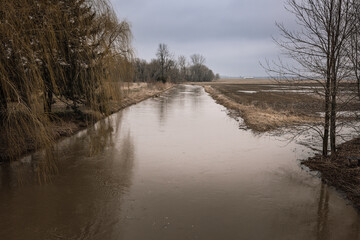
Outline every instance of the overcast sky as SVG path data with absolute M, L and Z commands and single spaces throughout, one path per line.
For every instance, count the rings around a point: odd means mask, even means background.
M 228 76 L 266 76 L 265 70 L 258 64 L 266 59 L 274 59 L 278 56 L 280 51 L 273 41 L 272 36 L 277 37 L 278 33 L 274 22 L 281 22 L 290 28 L 294 18 L 284 8 L 284 0 L 153 0 L 110 0 L 120 20 L 125 19 L 131 23 L 134 38 L 133 45 L 136 50 L 136 56 L 149 61 L 155 56 L 159 43 L 166 43 L 175 56 L 184 55 L 189 59 L 190 55 L 196 53 L 202 54 L 206 59 L 206 65 L 216 73 Z

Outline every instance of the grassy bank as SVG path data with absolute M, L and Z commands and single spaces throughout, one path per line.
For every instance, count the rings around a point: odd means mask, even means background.
M 52 123 L 53 133 L 56 139 L 63 136 L 70 136 L 76 132 L 89 126 L 93 124 L 97 121 L 107 116 L 90 110 L 84 106 L 81 107 L 79 112 L 75 113 L 75 112 L 66 108 L 66 104 L 58 100 L 54 105 L 53 119 Z M 122 88 L 121 101 L 112 101 L 110 104 L 110 114 L 117 112 L 127 107 L 140 102 L 149 98 L 156 96 L 169 89 L 174 85 L 170 83 L 163 84 L 161 83 L 130 83 L 128 84 L 124 84 Z
M 287 127 L 307 123 L 313 123 L 317 121 L 317 118 L 309 116 L 295 110 L 293 105 L 286 108 L 281 109 L 275 104 L 270 104 L 266 102 L 266 96 L 261 99 L 248 100 L 244 97 L 242 99 L 236 95 L 235 91 L 224 91 L 224 88 L 229 88 L 229 85 L 204 85 L 205 91 L 209 93 L 218 103 L 234 111 L 243 119 L 247 127 L 257 132 L 263 132 L 273 130 L 282 127 Z M 271 94 L 267 100 L 273 100 L 274 98 Z M 250 90 L 242 90 L 246 92 Z M 281 98 L 278 102 L 282 102 Z
M 85 106 L 79 106 L 79 108 L 76 112 L 67 107 L 66 101 L 56 98 L 53 107 L 53 111 L 50 117 L 50 122 L 49 126 L 52 136 L 55 141 L 61 138 L 70 136 L 81 130 L 86 128 L 103 118 L 108 116 L 100 113 L 101 112 L 94 111 Z M 127 83 L 122 86 L 121 95 L 121 101 L 114 101 L 110 102 L 110 114 L 114 113 L 131 105 L 138 103 L 151 97 L 157 96 L 163 92 L 173 87 L 173 84 L 169 83 L 165 84 L 159 83 L 150 84 L 144 83 Z M 30 153 L 37 150 L 33 142 L 28 140 L 21 150 L 22 154 Z M 7 153 L 6 146 L 2 146 L 0 141 L 0 161 L 8 161 L 14 158 Z M 1 130 L 0 131 L 0 138 L 3 137 Z

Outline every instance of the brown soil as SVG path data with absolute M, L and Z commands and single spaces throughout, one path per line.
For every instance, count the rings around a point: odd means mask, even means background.
M 356 208 L 360 210 L 360 138 L 358 138 L 341 144 L 338 148 L 338 152 L 336 157 L 332 157 L 325 158 L 319 155 L 302 162 L 302 164 L 310 168 L 311 170 L 320 172 L 323 181 L 330 185 L 334 186 L 339 190 L 353 203 Z
M 283 127 L 295 126 L 299 124 L 310 124 L 324 121 L 319 113 L 323 111 L 324 105 L 321 94 L 315 93 L 317 91 L 321 92 L 321 85 L 314 82 L 296 82 L 284 81 L 280 82 L 269 79 L 221 79 L 213 82 L 197 83 L 192 83 L 205 87 L 205 90 L 219 103 L 232 110 L 244 119 L 246 126 L 254 131 L 261 132 L 272 130 Z M 338 107 L 339 111 L 358 111 L 360 104 L 357 100 L 349 104 L 348 100 L 350 95 L 345 91 L 340 97 L 344 98 L 343 101 L 338 101 Z M 339 88 L 346 90 L 350 87 L 344 85 Z

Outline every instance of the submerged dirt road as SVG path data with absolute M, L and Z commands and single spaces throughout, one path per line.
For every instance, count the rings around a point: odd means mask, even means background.
M 40 185 L 36 183 L 36 170 L 50 164 L 40 160 L 46 152 L 39 152 L 10 165 L 0 165 L 0 238 L 9 240 L 16 239 L 36 240 L 41 239 L 176 239 L 327 239 L 360 239 L 360 216 L 341 195 L 301 168 L 297 159 L 306 158 L 311 154 L 307 149 L 295 143 L 287 144 L 281 138 L 264 135 L 254 135 L 249 131 L 238 129 L 238 122 L 228 117 L 224 108 L 219 105 L 198 86 L 178 86 L 161 97 L 147 100 L 124 110 L 99 123 L 93 128 L 81 132 L 60 142 L 56 148 L 59 159 L 56 164 L 58 172 L 49 183 Z

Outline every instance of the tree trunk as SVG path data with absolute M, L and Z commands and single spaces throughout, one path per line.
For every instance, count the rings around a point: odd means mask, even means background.
M 336 152 L 336 117 L 337 103 L 336 99 L 337 93 L 337 80 L 335 74 L 332 78 L 331 85 L 331 104 L 330 123 L 330 137 L 331 155 L 334 156 L 335 156 Z M 335 65 L 334 63 L 333 71 L 335 71 Z
M 49 88 L 44 91 L 44 112 L 47 113 L 51 113 L 52 109 L 53 94 L 51 89 Z
M 327 88 L 325 91 L 325 116 L 324 121 L 325 119 L 324 126 L 323 145 L 323 150 L 322 154 L 325 158 L 328 154 L 328 150 L 329 134 L 329 130 L 330 112 L 330 95 L 328 85 L 329 85 L 327 82 L 326 87 Z
M 338 61 L 342 61 L 341 57 L 339 45 L 341 41 L 340 38 L 340 21 L 342 13 L 342 6 L 343 0 L 339 0 L 338 4 L 337 15 L 336 29 L 333 36 L 332 45 L 332 52 L 331 85 L 331 103 L 330 136 L 331 154 L 334 158 L 336 155 L 336 117 L 337 103 L 336 99 L 337 95 L 337 88 L 338 80 L 337 78 L 338 74 L 337 69 Z
M 332 96 L 331 112 L 330 127 L 330 137 L 331 155 L 334 156 L 335 156 L 336 152 L 336 96 Z
M 4 118 L 7 111 L 7 102 L 6 97 L 3 90 L 0 85 L 0 125 L 1 127 Z
M 330 117 L 330 93 L 331 73 L 331 66 L 330 53 L 329 55 L 330 49 L 330 35 L 328 35 L 328 46 L 327 65 L 326 79 L 325 88 L 325 102 L 324 111 L 325 115 L 324 120 L 324 126 L 323 145 L 323 151 L 322 155 L 325 157 L 328 156 L 328 149 L 329 137 Z

